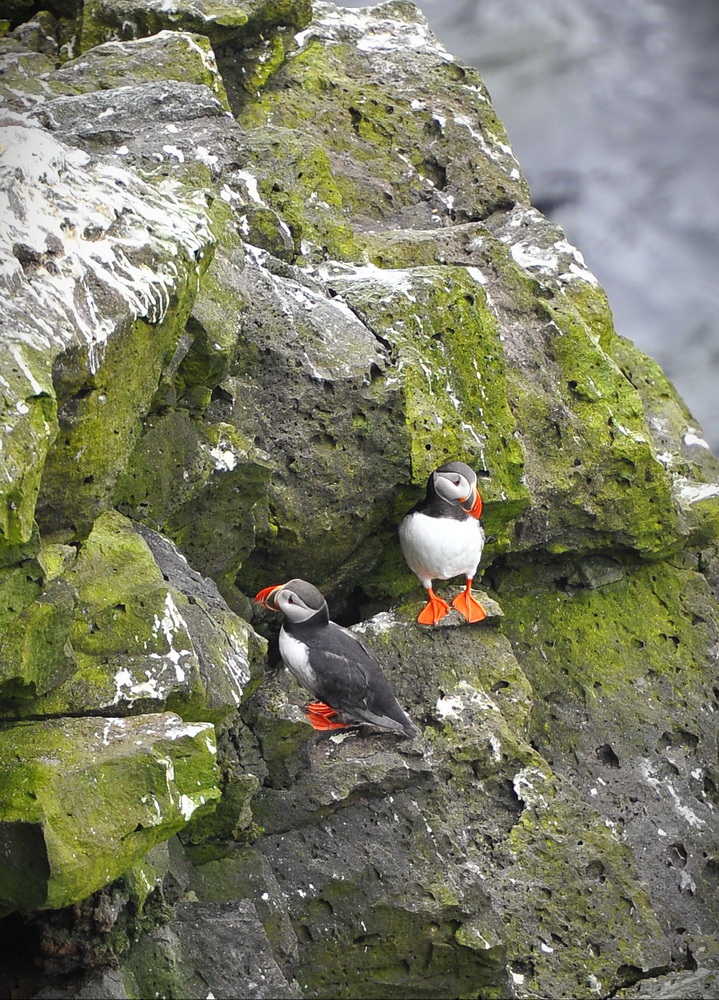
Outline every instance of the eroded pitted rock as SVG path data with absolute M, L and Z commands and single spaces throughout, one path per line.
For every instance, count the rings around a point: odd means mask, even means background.
M 530 732 L 533 743 L 564 774 L 571 776 L 585 801 L 596 807 L 631 849 L 656 913 L 667 921 L 677 954 L 681 951 L 683 929 L 701 914 L 700 923 L 714 920 L 717 873 L 714 856 L 718 775 L 715 755 L 717 603 L 705 579 L 693 569 L 661 564 L 625 572 L 622 578 L 590 586 L 567 583 L 567 567 L 555 566 L 554 594 L 548 588 L 539 593 L 519 573 L 505 577 L 500 596 L 505 613 L 504 627 L 536 695 Z M 552 657 L 560 656 L 560 669 Z
M 613 825 L 528 742 L 532 691 L 506 637 L 486 626 L 422 629 L 413 621 L 414 601 L 356 627 L 377 655 L 401 702 L 424 728 L 423 740 L 410 742 L 360 731 L 317 737 L 299 752 L 295 764 L 284 758 L 281 781 L 272 781 L 272 744 L 265 744 L 272 782 L 259 792 L 253 810 L 267 833 L 254 846 L 269 862 L 284 891 L 299 941 L 300 981 L 310 996 L 451 997 L 480 982 L 483 995 L 509 995 L 525 981 L 540 992 L 590 996 L 594 976 L 607 990 L 621 981 L 623 965 L 646 970 L 668 963 L 671 948 L 637 873 L 638 861 Z M 578 914 L 582 929 L 568 935 L 568 913 Z M 602 939 L 601 955 L 592 953 L 591 941 Z M 605 931 L 620 923 L 622 934 Z M 257 899 L 267 887 L 257 884 Z M 203 892 L 200 871 L 196 891 Z

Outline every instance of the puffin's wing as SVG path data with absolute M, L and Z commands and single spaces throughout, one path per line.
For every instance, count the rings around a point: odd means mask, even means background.
M 324 632 L 322 644 L 311 644 L 309 648 L 309 660 L 316 677 L 315 690 L 318 697 L 333 707 L 360 721 L 398 731 L 408 731 L 408 726 L 414 728 L 399 705 L 389 685 L 375 656 L 355 634 L 331 622 Z
M 317 641 L 308 643 L 310 664 L 324 693 L 330 698 L 330 690 L 336 701 L 338 697 L 344 702 L 359 703 L 365 700 L 373 688 L 387 683 L 375 656 L 354 634 L 330 621 Z
M 360 635 L 344 627 L 338 625 L 337 629 L 342 633 L 350 640 L 350 648 L 354 648 L 351 643 L 357 644 L 364 652 L 369 659 L 380 669 L 381 668 L 375 655 L 366 644 Z

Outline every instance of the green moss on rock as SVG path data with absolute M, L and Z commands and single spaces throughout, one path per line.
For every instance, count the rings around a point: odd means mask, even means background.
M 575 418 L 572 433 L 567 425 L 559 428 L 558 450 L 553 457 L 553 476 L 558 485 L 569 475 L 590 488 L 589 493 L 598 493 L 591 505 L 596 533 L 612 532 L 616 542 L 630 544 L 647 553 L 667 553 L 677 536 L 677 524 L 669 480 L 651 445 L 641 398 L 608 358 L 586 317 L 594 296 L 604 301 L 604 295 L 588 286 L 579 309 L 568 297 L 558 297 L 547 306 L 559 334 L 552 339 L 552 350 L 565 382 L 558 387 L 562 396 L 569 401 Z
M 478 471 L 484 503 L 483 521 L 492 541 L 486 555 L 490 557 L 508 546 L 514 519 L 526 509 L 530 498 L 523 480 L 524 456 L 513 414 L 508 406 L 504 356 L 497 323 L 487 305 L 484 289 L 465 268 L 420 267 L 405 269 L 362 268 L 330 278 L 332 287 L 391 348 L 394 368 L 387 375 L 388 382 L 398 377 L 403 391 L 412 480 L 418 488 L 403 510 L 396 510 L 396 524 L 422 493 L 428 474 L 448 460 L 464 460 Z M 378 589 L 381 579 L 386 593 L 397 594 L 407 590 L 411 579 L 398 555 L 395 536 L 386 547 L 376 578 L 370 578 L 367 584 L 369 594 Z M 404 582 L 399 584 L 394 569 Z
M 694 685 L 707 669 L 707 643 L 712 641 L 712 622 L 716 616 L 715 601 L 702 575 L 664 563 L 634 569 L 615 582 L 599 587 L 557 588 L 540 596 L 530 588 L 524 593 L 512 590 L 512 574 L 507 575 L 500 597 L 506 614 L 504 625 L 539 697 L 535 711 L 538 720 L 545 713 L 540 707 L 561 682 L 564 698 L 574 698 L 581 704 L 610 698 L 613 711 L 633 719 L 632 726 L 651 719 L 656 708 L 652 701 L 638 697 L 627 701 L 623 696 L 629 688 L 639 693 L 646 685 L 647 672 L 662 679 L 682 698 L 701 698 Z M 544 648 L 553 650 L 551 659 L 542 656 Z M 561 679 L 556 676 L 557 662 L 563 666 Z M 687 685 L 688 673 L 693 675 L 694 683 Z
M 337 205 L 343 218 L 361 230 L 374 223 L 405 219 L 417 228 L 431 228 L 433 208 L 445 215 L 449 204 L 458 221 L 485 216 L 499 205 L 527 198 L 526 188 L 507 145 L 504 131 L 485 97 L 483 85 L 474 72 L 452 65 L 451 57 L 444 57 L 424 24 L 427 42 L 418 44 L 411 60 L 400 45 L 375 50 L 375 32 L 405 32 L 418 13 L 396 5 L 364 11 L 344 31 L 330 9 L 319 11 L 314 23 L 298 37 L 300 49 L 289 57 L 255 102 L 248 102 L 236 110 L 242 125 L 251 129 L 268 124 L 315 143 L 319 132 L 321 148 L 331 150 L 332 186 L 315 182 L 305 214 L 316 212 L 317 204 Z M 339 259 L 347 259 L 348 244 L 339 255 L 329 228 L 334 222 L 331 212 L 317 218 L 306 238 Z M 293 185 L 305 186 L 307 174 L 302 163 L 301 173 L 295 167 Z M 259 165 L 268 175 L 281 173 L 271 162 Z M 281 209 L 270 191 L 270 204 Z M 463 183 L 471 171 L 473 184 Z
M 131 41 L 110 41 L 94 47 L 78 58 L 65 63 L 62 68 L 51 74 L 47 82 L 52 92 L 60 94 L 77 94 L 123 86 L 131 80 L 133 85 L 160 80 L 176 80 L 208 86 L 225 107 L 229 110 L 227 95 L 216 65 L 214 54 L 208 39 L 204 35 L 165 30 L 155 35 Z
M 44 464 L 55 437 L 57 425 L 57 406 L 47 357 L 25 344 L 11 344 L 3 368 L 5 392 L 0 406 L 6 431 L 3 438 L 3 460 L 6 471 L 0 491 L 0 550 L 29 542 L 35 529 L 34 514 Z
M 231 425 L 224 423 L 204 424 L 192 418 L 187 411 L 172 411 L 145 421 L 145 431 L 118 486 L 119 506 L 144 522 L 161 529 L 175 541 L 197 569 L 215 580 L 228 601 L 239 610 L 235 578 L 247 554 L 252 551 L 257 528 L 266 525 L 267 493 L 270 470 L 267 456 L 260 452 Z
M 46 92 L 39 77 L 42 73 L 51 73 L 56 65 L 47 55 L 37 52 L 28 52 L 26 48 L 13 39 L 3 37 L 0 41 L 0 53 L 3 58 L 4 70 L 0 84 L 0 95 L 6 100 L 13 100 L 19 92 L 23 94 L 34 95 L 35 99 L 41 98 Z
M 288 228 L 293 241 L 295 254 L 304 258 L 327 257 L 339 260 L 358 260 L 361 253 L 353 228 L 342 209 L 345 203 L 330 153 L 315 135 L 282 126 L 253 126 L 246 123 L 243 115 L 239 121 L 243 127 L 250 127 L 244 140 L 252 159 L 252 173 L 256 176 L 259 192 L 266 206 L 277 213 Z
M 238 612 L 245 609 L 235 586 L 235 576 L 255 543 L 256 532 L 267 527 L 267 489 L 272 467 L 267 455 L 237 423 L 227 421 L 227 402 L 232 401 L 234 387 L 227 377 L 238 351 L 238 333 L 249 303 L 245 294 L 241 245 L 235 229 L 236 221 L 227 203 L 217 198 L 212 205 L 212 231 L 220 244 L 202 278 L 177 355 L 164 371 L 156 394 L 133 451 L 119 477 L 115 495 L 117 506 L 131 517 L 167 534 L 179 545 L 194 567 L 215 580 L 226 599 Z
M 306 997 L 323 997 L 331 994 L 339 1000 L 372 1000 L 378 996 L 392 1000 L 438 1000 L 442 998 L 494 998 L 508 995 L 498 984 L 505 960 L 504 946 L 487 928 L 473 932 L 462 923 L 460 908 L 450 905 L 440 914 L 433 914 L 430 904 L 425 912 L 379 902 L 362 911 L 361 932 L 351 944 L 345 940 L 322 939 L 328 913 L 345 914 L 348 903 L 345 886 L 329 884 L 325 889 L 319 904 L 300 925 L 300 937 L 308 941 L 306 956 L 298 977 Z
M 3 842 L 0 905 L 7 911 L 62 907 L 82 899 L 138 862 L 149 849 L 182 828 L 198 810 L 210 810 L 219 796 L 213 726 L 208 723 L 186 725 L 175 715 L 153 715 L 124 719 L 69 719 L 17 724 L 0 732 L 1 837 Z
M 38 599 L 28 605 L 6 626 L 0 639 L 0 696 L 2 703 L 0 714 L 5 714 L 9 708 L 16 713 L 23 701 L 45 693 L 59 685 L 73 673 L 75 665 L 68 639 L 70 626 L 77 602 L 77 595 L 73 587 L 64 579 L 52 581 Z
M 80 45 L 83 52 L 109 39 L 118 38 L 125 39 L 152 35 L 163 30 L 194 32 L 208 36 L 213 43 L 220 43 L 245 37 L 252 39 L 263 30 L 285 24 L 301 28 L 309 16 L 309 0 L 199 0 L 193 3 L 182 0 L 169 7 L 160 0 L 141 3 L 136 0 L 84 0 Z
M 36 534 L 28 544 L 0 548 L 0 561 L 7 561 L 7 565 L 0 565 L 0 625 L 3 627 L 14 619 L 23 609 L 40 595 L 46 574 L 39 558 L 39 538 Z
M 149 407 L 164 365 L 169 359 L 186 320 L 195 292 L 194 281 L 184 280 L 178 290 L 178 297 L 162 322 L 155 326 L 140 318 L 108 343 L 102 366 L 93 374 L 83 351 L 78 359 L 70 359 L 59 380 L 65 398 L 59 412 L 59 435 L 45 463 L 36 517 L 42 528 L 72 537 L 83 537 L 99 513 L 109 505 L 112 492 L 140 431 L 140 419 Z
M 27 48 L 45 54 L 55 60 L 58 55 L 58 23 L 54 15 L 49 10 L 40 10 L 35 12 L 30 20 L 17 26 L 13 32 L 13 36 Z
M 388 341 L 405 384 L 406 418 L 410 435 L 413 482 L 423 486 L 430 471 L 451 458 L 465 460 L 487 478 L 481 483 L 491 521 L 493 503 L 498 505 L 495 529 L 500 528 L 502 512 L 512 505 L 515 514 L 529 500 L 522 482 L 523 452 L 515 436 L 516 424 L 506 402 L 505 366 L 496 320 L 487 306 L 485 291 L 464 268 L 382 269 L 357 268 L 356 272 L 330 278 L 331 285 L 378 334 Z
M 560 781 L 549 782 L 539 771 L 528 769 L 515 776 L 515 790 L 526 806 L 509 837 L 514 864 L 532 877 L 517 880 L 506 928 L 509 952 L 524 953 L 532 964 L 531 981 L 543 993 L 550 989 L 558 994 L 584 1000 L 614 990 L 621 982 L 621 968 L 649 968 L 657 949 L 668 957 L 663 928 L 636 873 L 635 860 L 614 825 L 581 800 Z M 533 941 L 527 942 L 526 923 L 512 914 L 525 903 L 533 909 L 536 922 Z
M 251 674 L 252 630 L 227 609 L 217 608 L 195 595 L 192 599 L 167 582 L 147 543 L 129 521 L 116 512 L 107 512 L 99 518 L 74 563 L 49 583 L 42 594 L 8 625 L 0 649 L 1 678 L 6 699 L 0 710 L 5 716 L 107 713 L 122 715 L 150 707 L 175 710 L 187 718 L 224 722 L 238 707 Z

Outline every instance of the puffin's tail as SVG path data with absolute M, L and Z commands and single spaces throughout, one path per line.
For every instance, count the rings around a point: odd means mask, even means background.
M 421 730 L 406 716 L 406 722 L 403 726 L 405 735 L 409 738 L 413 738 L 421 735 Z
M 398 704 L 396 704 L 393 718 L 387 715 L 377 715 L 366 709 L 355 710 L 352 714 L 358 722 L 367 724 L 409 738 L 418 737 L 422 731 L 411 721 Z

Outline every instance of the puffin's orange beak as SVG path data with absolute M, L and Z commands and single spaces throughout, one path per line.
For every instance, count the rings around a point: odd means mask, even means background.
M 464 508 L 467 513 L 476 518 L 479 519 L 483 508 L 483 502 L 480 494 L 476 487 L 474 489 L 474 500 L 470 509 Z M 463 502 L 468 498 L 464 498 Z
M 254 603 L 259 603 L 270 610 L 277 611 L 278 609 L 275 599 L 277 593 L 286 585 L 282 584 L 280 585 L 272 585 L 261 590 L 254 599 Z

